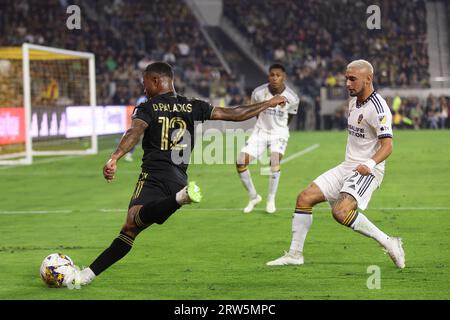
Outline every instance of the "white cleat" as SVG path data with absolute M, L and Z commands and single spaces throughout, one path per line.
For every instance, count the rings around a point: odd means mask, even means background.
M 270 214 L 275 212 L 276 211 L 275 202 L 273 201 L 268 201 L 266 205 L 266 212 Z
M 253 210 L 256 205 L 257 204 L 262 201 L 262 199 L 260 195 L 257 195 L 256 198 L 250 200 L 247 206 L 244 208 L 243 212 L 245 213 L 249 213 Z
M 302 254 L 295 256 L 289 253 L 290 252 L 285 252 L 285 255 L 275 260 L 267 262 L 266 265 L 269 266 L 274 266 L 293 265 L 300 265 L 304 264 L 304 258 Z
M 96 276 L 90 268 L 84 268 L 80 273 L 80 284 L 82 285 L 86 285 L 93 281 Z
M 397 267 L 401 269 L 405 268 L 405 254 L 402 245 L 402 239 L 398 237 L 391 237 L 388 243 L 384 249 L 385 253 L 389 254 L 390 257 Z
M 95 278 L 95 274 L 93 272 L 90 268 L 84 268 L 83 270 L 79 270 L 79 269 L 76 265 L 73 272 L 65 277 L 63 285 L 65 286 L 69 289 L 80 289 L 80 286 L 89 284 Z

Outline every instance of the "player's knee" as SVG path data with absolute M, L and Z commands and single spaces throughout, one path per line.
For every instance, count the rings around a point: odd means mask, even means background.
M 312 207 L 313 205 L 313 203 L 312 198 L 308 192 L 304 190 L 298 195 L 297 200 L 297 207 Z
M 352 208 L 348 207 L 333 207 L 332 210 L 333 216 L 337 222 L 345 226 L 350 227 L 356 219 L 358 215 L 357 207 Z
M 138 235 L 139 231 L 139 229 L 134 222 L 131 222 L 127 221 L 123 226 L 121 230 L 121 231 L 130 236 L 134 238 Z
M 281 170 L 281 166 L 278 164 L 276 165 L 271 165 L 271 172 L 274 173 L 279 172 Z
M 350 210 L 349 210 L 346 208 L 338 206 L 333 206 L 332 209 L 332 213 L 333 217 L 338 223 L 343 224 L 345 218 Z
M 143 205 L 138 205 L 140 206 L 134 206 L 129 209 L 128 212 L 126 221 L 122 228 L 122 232 L 123 232 L 130 236 L 135 237 L 137 236 L 142 229 L 136 223 L 136 221 L 135 216 L 140 213 L 139 212 L 142 206 Z
M 236 162 L 236 168 L 239 174 L 240 173 L 246 171 L 248 168 L 248 163 L 247 165 L 244 161 L 244 163 L 243 163 L 238 162 L 240 161 Z

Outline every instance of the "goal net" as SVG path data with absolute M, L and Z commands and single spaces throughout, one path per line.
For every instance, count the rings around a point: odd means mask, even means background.
M 0 47 L 0 165 L 31 164 L 34 156 L 41 155 L 47 156 L 56 155 L 91 154 L 97 153 L 97 137 L 95 131 L 95 114 L 96 96 L 95 73 L 95 59 L 92 53 L 78 52 L 23 43 L 22 47 Z

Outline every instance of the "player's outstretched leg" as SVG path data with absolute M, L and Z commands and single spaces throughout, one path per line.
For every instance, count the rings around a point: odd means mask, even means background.
M 287 252 L 281 257 L 272 261 L 267 262 L 267 266 L 297 265 L 300 265 L 304 263 L 303 248 L 307 234 L 312 224 L 313 219 L 312 216 L 312 207 L 316 204 L 325 200 L 323 195 L 319 188 L 314 183 L 305 190 L 301 192 L 297 198 L 296 208 L 292 220 L 292 238 L 289 251 Z
M 254 159 L 249 155 L 245 153 L 241 153 L 240 157 L 236 164 L 237 171 L 244 186 L 248 193 L 249 197 L 249 201 L 247 205 L 244 209 L 244 213 L 248 213 L 252 211 L 257 204 L 262 200 L 261 196 L 257 193 L 252 180 L 250 172 L 248 169 L 248 164 Z
M 374 239 L 381 245 L 397 267 L 401 269 L 405 268 L 405 254 L 402 246 L 402 242 L 401 238 L 395 237 L 390 237 L 378 228 L 362 213 L 357 211 L 357 203 L 355 199 L 352 195 L 345 193 L 341 193 L 337 202 L 333 205 L 332 210 L 333 217 L 340 223 L 345 226 L 349 227 L 355 231 L 366 236 Z
M 89 284 L 94 278 L 128 254 L 132 247 L 135 239 L 139 233 L 154 223 L 161 224 L 182 205 L 193 203 L 197 203 L 201 201 L 202 196 L 200 188 L 194 182 L 190 182 L 187 186 L 180 190 L 175 196 L 168 197 L 155 201 L 153 201 L 145 205 L 134 205 L 128 211 L 126 222 L 123 226 L 119 235 L 112 243 L 88 268 L 84 268 L 78 275 L 81 285 Z

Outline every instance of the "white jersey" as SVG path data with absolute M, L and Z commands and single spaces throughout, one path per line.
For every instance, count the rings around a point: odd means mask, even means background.
M 297 114 L 299 102 L 299 98 L 295 92 L 290 88 L 286 86 L 284 91 L 280 95 L 284 96 L 288 99 L 289 103 L 284 106 L 277 105 L 276 107 L 267 109 L 260 113 L 256 123 L 255 128 L 263 131 L 267 133 L 288 137 L 289 136 L 288 119 L 288 114 Z M 258 87 L 252 92 L 251 103 L 258 103 L 272 98 L 273 96 L 269 89 L 269 84 L 267 83 Z
M 356 165 L 362 163 L 371 158 L 377 152 L 380 147 L 379 139 L 388 138 L 393 138 L 392 125 L 392 115 L 386 102 L 379 94 L 374 91 L 363 103 L 357 103 L 356 97 L 350 100 L 349 105 L 348 128 L 348 136 L 345 162 L 349 164 Z M 375 167 L 384 174 L 384 161 Z

